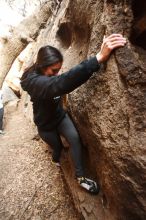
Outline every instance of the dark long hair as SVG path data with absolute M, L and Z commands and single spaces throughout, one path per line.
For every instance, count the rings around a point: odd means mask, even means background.
M 24 70 L 24 72 L 21 78 L 22 81 L 26 76 L 28 74 L 34 71 L 36 71 L 36 72 L 41 74 L 41 69 L 45 67 L 47 67 L 51 65 L 59 62 L 63 62 L 63 56 L 60 51 L 56 48 L 52 46 L 46 45 L 48 46 L 44 46 L 39 49 L 37 56 L 36 62 L 32 65 Z

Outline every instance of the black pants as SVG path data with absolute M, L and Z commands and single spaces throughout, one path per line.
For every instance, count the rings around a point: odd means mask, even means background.
M 4 112 L 4 108 L 0 108 L 0 130 L 4 129 L 3 128 L 3 118 Z
M 38 130 L 40 137 L 48 144 L 53 148 L 53 154 L 52 156 L 54 161 L 58 162 L 60 158 L 62 149 L 63 149 L 63 145 L 60 136 L 61 135 L 65 138 L 70 145 L 71 147 L 71 152 L 73 160 L 75 167 L 76 175 L 77 177 L 82 176 L 84 176 L 83 165 L 82 167 L 82 162 L 81 147 L 82 149 L 80 138 L 78 133 L 72 121 L 68 115 L 67 113 L 60 123 L 55 129 L 50 131 L 46 131 Z

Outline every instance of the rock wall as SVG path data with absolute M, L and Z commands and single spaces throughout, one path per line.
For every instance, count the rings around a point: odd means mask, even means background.
M 120 33 L 127 37 L 128 41 L 127 45 L 113 53 L 108 63 L 103 65 L 100 72 L 94 74 L 87 83 L 77 89 L 68 96 L 68 109 L 80 133 L 84 149 L 83 149 L 87 175 L 100 182 L 101 190 L 98 196 L 91 196 L 80 189 L 74 179 L 74 173 L 71 159 L 67 149 L 64 153 L 62 160 L 63 168 L 68 185 L 74 199 L 75 205 L 78 210 L 86 220 L 142 220 L 146 219 L 146 157 L 145 155 L 146 135 L 146 68 L 145 27 L 146 5 L 144 0 L 137 1 L 119 0 L 120 1 L 112 0 L 76 0 L 72 1 L 68 0 L 62 0 L 57 13 L 49 21 L 47 29 L 44 29 L 39 36 L 34 53 L 43 45 L 48 44 L 54 45 L 60 49 L 64 55 L 64 59 L 63 72 L 87 57 L 94 55 L 98 52 L 104 35 L 108 35 L 115 32 Z M 136 30 L 140 30 L 137 36 L 134 34 Z

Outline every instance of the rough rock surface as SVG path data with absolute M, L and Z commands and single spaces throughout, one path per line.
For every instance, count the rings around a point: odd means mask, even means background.
M 76 206 L 86 220 L 104 220 L 146 220 L 146 151 L 145 153 L 146 140 L 146 64 L 145 60 L 146 56 L 144 35 L 145 37 L 145 29 L 143 28 L 137 38 L 133 38 L 132 24 L 141 16 L 145 16 L 146 9 L 144 0 L 138 2 L 134 1 L 122 0 L 117 1 L 115 0 L 83 0 L 77 0 L 71 1 L 67 0 L 63 0 L 57 15 L 49 24 L 47 29 L 40 34 L 34 54 L 39 47 L 45 44 L 49 44 L 54 45 L 61 49 L 64 55 L 64 61 L 63 71 L 78 63 L 87 57 L 96 54 L 99 49 L 103 36 L 116 32 L 124 34 L 128 40 L 127 45 L 113 53 L 108 63 L 103 65 L 100 72 L 96 74 L 85 84 L 70 94 L 68 98 L 68 108 L 74 120 L 81 135 L 84 147 L 85 163 L 87 167 L 87 174 L 100 182 L 101 188 L 100 194 L 94 197 L 90 196 L 79 189 L 76 183 L 69 184 Z M 70 157 L 65 155 L 63 162 L 62 161 L 66 180 L 73 179 L 74 174 Z M 129 42 L 134 40 L 134 45 Z

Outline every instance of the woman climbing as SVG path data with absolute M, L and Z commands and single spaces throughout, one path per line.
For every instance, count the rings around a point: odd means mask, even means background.
M 116 48 L 124 46 L 127 40 L 120 34 L 113 34 L 104 39 L 100 50 L 95 56 L 88 59 L 84 61 L 78 65 L 72 68 L 68 71 L 60 75 L 58 73 L 62 66 L 63 60 L 63 56 L 59 50 L 51 46 L 45 46 L 40 48 L 38 52 L 36 61 L 34 65 L 33 65 L 25 71 L 21 79 L 21 85 L 24 90 L 30 95 L 33 106 L 34 121 L 38 129 L 39 134 L 42 139 L 53 148 L 52 160 L 56 165 L 60 165 L 60 161 L 61 153 L 63 146 L 60 135 L 64 136 L 70 145 L 71 147 L 71 152 L 75 168 L 76 177 L 79 184 L 88 191 L 93 194 L 97 194 L 99 190 L 99 186 L 94 181 L 89 179 L 85 177 L 84 171 L 82 163 L 82 148 L 80 139 L 77 131 L 72 121 L 69 116 L 62 107 L 61 96 L 71 92 L 78 87 L 87 81 L 91 77 L 94 72 L 98 71 L 100 67 L 100 63 L 105 62 L 109 58 L 111 51 Z

